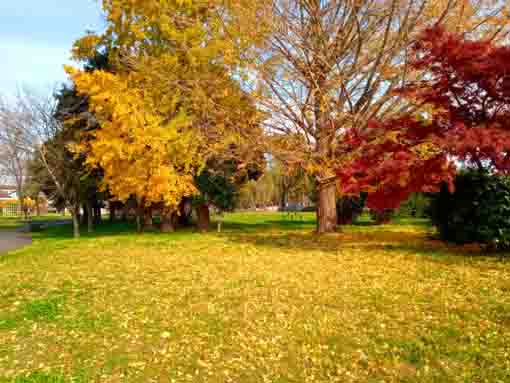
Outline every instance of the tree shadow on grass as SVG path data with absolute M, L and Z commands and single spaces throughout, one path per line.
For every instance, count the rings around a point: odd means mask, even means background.
M 414 231 L 398 230 L 398 226 L 392 226 L 387 229 L 375 226 L 373 227 L 378 230 L 360 231 L 355 227 L 350 227 L 342 232 L 324 235 L 317 235 L 311 231 L 293 232 L 278 231 L 261 233 L 229 233 L 228 240 L 234 243 L 250 244 L 257 247 L 269 249 L 286 249 L 290 251 L 318 251 L 336 254 L 340 256 L 344 253 L 352 251 L 357 251 L 368 257 L 381 255 L 392 256 L 403 256 L 420 257 L 432 261 L 450 264 L 472 260 L 481 260 L 488 258 L 504 262 L 510 262 L 510 253 L 496 253 L 484 251 L 481 247 L 476 245 L 460 246 L 446 243 L 432 238 L 428 231 Z
M 313 220 L 299 221 L 290 221 L 269 220 L 262 222 L 248 222 L 222 221 L 222 233 L 262 233 L 269 232 L 273 230 L 293 231 L 300 230 L 308 230 L 312 231 L 315 227 L 315 223 Z M 87 233 L 87 226 L 81 226 L 80 239 L 90 239 L 128 235 L 135 235 L 140 236 L 136 230 L 136 224 L 133 222 L 104 222 L 95 226 L 93 233 Z M 34 238 L 44 240 L 64 240 L 73 239 L 73 229 L 72 224 L 49 227 L 40 232 L 33 233 Z M 159 234 L 166 236 L 177 236 L 189 234 L 198 233 L 198 231 L 194 225 L 179 227 L 175 233 L 160 233 L 156 227 L 142 234 L 148 234 L 155 235 Z M 217 221 L 213 221 L 210 228 L 210 232 L 216 232 L 217 228 Z
M 247 222 L 237 222 L 233 221 L 231 222 L 227 221 L 222 224 L 223 230 L 224 232 L 241 233 L 249 233 L 266 232 L 274 230 L 290 231 L 301 230 L 313 230 L 315 227 L 315 220 L 306 219 L 304 220 L 269 220 L 262 222 L 255 222 L 251 223 Z M 215 225 L 213 222 L 213 229 Z
M 124 235 L 132 233 L 136 233 L 136 225 L 133 223 L 117 222 L 113 223 L 105 222 L 95 226 L 93 233 L 88 233 L 86 226 L 81 226 L 80 231 L 80 238 L 87 239 L 102 237 Z M 49 227 L 39 232 L 33 234 L 34 239 L 45 240 L 64 240 L 73 239 L 74 237 L 72 223 Z
M 378 226 L 364 220 L 356 224 L 341 227 L 340 232 L 319 236 L 314 233 L 316 223 L 314 218 L 309 216 L 298 219 L 290 219 L 283 215 L 272 215 L 259 220 L 248 217 L 240 219 L 228 217 L 222 220 L 222 233 L 216 233 L 216 223 L 212 222 L 210 235 L 218 235 L 232 243 L 247 244 L 262 248 L 292 251 L 320 251 L 338 254 L 353 250 L 360 251 L 367 256 L 374 254 L 421 256 L 431 260 L 449 263 L 461 260 L 483 258 L 505 259 L 505 254 L 489 253 L 476 246 L 458 246 L 446 244 L 430 237 L 430 227 L 425 220 L 404 220 L 387 225 Z M 136 240 L 145 238 L 149 241 L 186 240 L 197 231 L 194 227 L 185 227 L 172 234 L 162 234 L 155 232 L 148 232 L 146 236 L 136 234 L 136 225 L 132 222 L 117 222 L 111 223 L 106 221 L 96 227 L 94 233 L 89 233 L 82 227 L 82 240 L 92 240 L 102 238 L 125 236 Z M 62 225 L 49 228 L 39 233 L 34 233 L 34 238 L 65 247 L 74 245 L 73 238 L 72 225 Z M 506 260 L 510 261 L 510 254 L 506 254 Z
M 211 226 L 211 232 L 216 231 L 216 226 L 218 222 L 222 222 L 222 231 L 228 233 L 261 233 L 277 231 L 293 232 L 294 231 L 304 231 L 311 232 L 315 230 L 316 220 L 314 215 L 306 214 L 298 214 L 294 216 L 290 216 L 285 213 L 275 213 L 271 214 L 247 214 L 243 215 L 233 214 L 222 217 L 214 216 Z M 85 239 L 90 238 L 136 234 L 136 226 L 135 222 L 128 222 L 120 221 L 110 222 L 105 220 L 101 224 L 97 225 L 92 233 L 88 233 L 86 229 L 86 225 L 81 225 L 81 237 Z M 69 239 L 73 238 L 73 231 L 71 221 L 67 224 L 57 225 L 52 225 L 38 233 L 34 233 L 34 237 L 40 239 Z M 366 227 L 374 228 L 376 230 L 384 230 L 385 226 L 377 226 L 370 220 L 362 219 L 352 225 L 345 226 L 357 230 L 362 230 Z M 405 221 L 389 225 L 393 227 L 396 225 L 409 225 L 426 226 L 423 220 L 415 220 L 411 222 Z M 186 227 L 180 227 L 174 235 L 177 236 L 181 233 L 191 233 L 196 232 L 195 226 L 188 226 Z M 156 228 L 155 230 L 147 232 L 157 232 Z
M 425 238 L 422 244 L 418 244 L 392 243 L 383 245 L 379 247 L 381 250 L 398 252 L 400 254 L 406 254 L 412 256 L 426 256 L 429 260 L 447 264 L 452 264 L 467 261 L 481 261 L 485 259 L 489 259 L 499 261 L 506 263 L 510 263 L 510 253 L 504 252 L 489 251 L 477 244 L 459 245 L 448 243 L 435 239 Z M 375 250 L 378 246 L 373 246 Z

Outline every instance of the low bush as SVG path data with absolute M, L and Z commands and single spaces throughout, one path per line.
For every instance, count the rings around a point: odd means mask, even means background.
M 432 196 L 431 211 L 433 223 L 438 229 L 441 239 L 459 244 L 464 244 L 476 242 L 501 250 L 510 248 L 510 177 L 492 175 L 486 172 L 470 170 L 460 173 L 455 180 L 455 191 L 451 194 L 447 187 L 443 186 L 440 192 Z
M 425 193 L 413 193 L 408 199 L 407 201 L 403 202 L 397 212 L 397 216 L 403 218 L 407 218 L 411 217 L 414 218 L 429 218 L 430 204 L 430 197 Z

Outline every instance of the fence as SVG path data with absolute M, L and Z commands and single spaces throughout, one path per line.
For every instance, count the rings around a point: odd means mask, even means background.
M 5 217 L 15 217 L 22 216 L 23 214 L 20 204 L 16 201 L 0 201 L 0 216 Z
M 18 200 L 0 200 L 0 217 L 21 217 L 25 215 Z M 35 204 L 32 200 L 28 200 L 30 201 L 26 207 L 28 215 L 33 215 L 48 214 L 48 205 L 46 201 L 38 203 L 40 204 Z

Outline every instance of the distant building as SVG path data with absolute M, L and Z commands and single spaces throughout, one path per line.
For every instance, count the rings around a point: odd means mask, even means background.
M 0 200 L 8 200 L 17 199 L 16 187 L 7 185 L 0 185 Z
M 36 204 L 32 204 L 24 213 L 18 200 L 18 196 L 16 191 L 16 187 L 7 185 L 0 185 L 0 216 L 20 216 L 24 214 L 35 215 L 48 214 L 48 202 L 42 193 L 40 194 Z

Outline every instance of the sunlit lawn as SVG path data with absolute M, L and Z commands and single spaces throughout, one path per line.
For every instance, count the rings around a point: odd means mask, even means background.
M 510 382 L 510 263 L 500 256 L 481 254 L 474 249 L 447 247 L 429 238 L 429 227 L 422 222 L 409 220 L 386 226 L 372 226 L 365 220 L 359 225 L 346 228 L 340 233 L 319 237 L 313 236 L 313 216 L 289 217 L 281 213 L 228 215 L 222 233 L 197 234 L 190 229 L 173 234 L 133 234 L 131 226 L 102 226 L 97 234 L 75 241 L 70 238 L 71 228 L 55 228 L 39 235 L 32 246 L 0 258 L 0 382 L 279 382 Z

